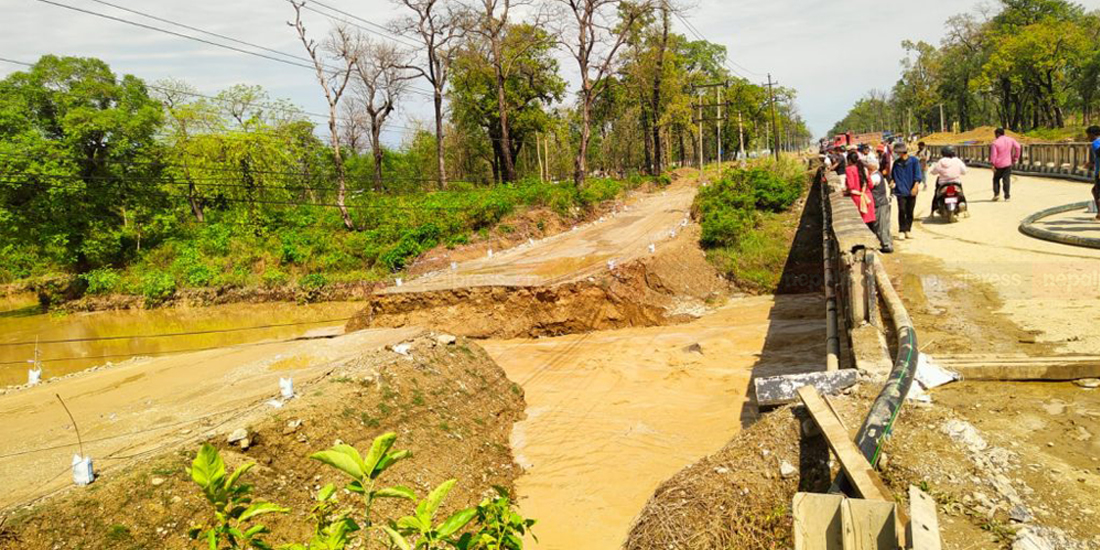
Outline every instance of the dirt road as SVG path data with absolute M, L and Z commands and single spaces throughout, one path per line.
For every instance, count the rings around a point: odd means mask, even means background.
M 70 461 L 78 451 L 76 432 L 54 394 L 60 394 L 78 422 L 86 453 L 93 458 L 97 471 L 107 471 L 129 459 L 172 449 L 184 443 L 204 439 L 214 432 L 231 430 L 251 416 L 266 414 L 276 410 L 265 402 L 280 396 L 279 377 L 292 377 L 297 393 L 308 391 L 309 383 L 343 359 L 370 349 L 402 341 L 419 331 L 412 329 L 365 331 L 338 336 L 339 328 L 313 332 L 313 336 L 333 336 L 304 341 L 275 341 L 159 358 L 138 359 L 96 371 L 90 371 L 0 397 L 0 476 L 6 488 L 0 496 L 0 509 L 71 486 Z
M 992 202 L 991 170 L 973 169 L 963 180 L 972 215 L 955 224 L 944 224 L 937 218 L 915 223 L 914 240 L 895 242 L 902 256 L 915 255 L 934 260 L 958 276 L 947 278 L 931 275 L 925 277 L 923 288 L 925 294 L 942 295 L 960 283 L 984 283 L 995 291 L 1000 303 L 996 305 L 1006 316 L 1025 330 L 1034 333 L 1038 342 L 1052 345 L 1063 353 L 1100 354 L 1100 334 L 1095 330 L 1100 317 L 1100 251 L 1037 240 L 1018 232 L 1018 225 L 1023 218 L 1044 208 L 1085 200 L 1089 197 L 1089 186 L 1081 183 L 1025 176 L 1014 178 L 1012 201 Z M 1088 216 L 1082 212 L 1069 214 L 1045 223 L 1050 227 L 1065 231 L 1066 219 L 1071 220 L 1070 231 L 1100 236 L 1100 223 L 1088 222 Z M 925 218 L 929 212 L 930 193 L 926 192 L 919 200 L 917 219 Z M 902 270 L 908 261 L 902 258 Z
M 665 190 L 642 198 L 627 205 L 625 209 L 584 226 L 526 245 L 522 245 L 506 251 L 496 251 L 493 256 L 459 263 L 452 269 L 428 274 L 382 291 L 388 293 L 415 292 L 485 286 L 540 286 L 577 280 L 597 271 L 606 270 L 609 260 L 620 264 L 646 253 L 650 244 L 657 245 L 679 234 L 696 192 L 694 185 L 682 179 Z

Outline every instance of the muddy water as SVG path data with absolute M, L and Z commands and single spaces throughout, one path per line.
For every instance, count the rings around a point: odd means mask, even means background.
M 119 362 L 135 356 L 162 355 L 175 352 L 245 344 L 257 341 L 295 337 L 318 328 L 343 324 L 345 319 L 363 306 L 358 303 L 344 302 L 304 305 L 285 303 L 255 304 L 236 304 L 198 308 L 172 308 L 144 311 L 116 311 L 64 314 L 43 313 L 33 296 L 0 298 L 0 387 L 26 383 L 28 362 L 34 356 L 34 340 L 74 340 L 134 336 L 139 337 L 59 343 L 45 343 L 40 346 L 44 378 L 60 376 L 109 362 Z M 151 337 L 156 334 L 206 332 L 185 336 Z M 271 324 L 290 325 L 254 330 L 247 328 Z M 28 344 L 10 345 L 21 342 L 32 342 Z
M 482 344 L 513 380 L 523 386 L 528 407 L 526 420 L 517 424 L 512 436 L 513 451 L 526 472 L 516 483 L 524 513 L 539 520 L 535 530 L 541 550 L 613 549 L 620 548 L 636 515 L 659 484 L 690 463 L 721 448 L 740 429 L 751 370 L 763 348 L 774 301 L 769 296 L 737 300 L 692 323 L 676 326 L 627 329 L 536 340 L 488 341 Z M 820 321 L 806 320 L 808 330 L 820 329 Z

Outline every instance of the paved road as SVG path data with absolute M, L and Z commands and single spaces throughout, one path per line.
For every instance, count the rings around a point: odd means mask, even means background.
M 1100 334 L 1096 331 L 1100 318 L 1100 251 L 1034 239 L 1017 231 L 1020 221 L 1032 213 L 1049 207 L 1086 200 L 1090 197 L 1088 184 L 1061 180 L 1026 176 L 1014 178 L 1012 202 L 992 202 L 991 170 L 974 169 L 963 179 L 972 215 L 955 224 L 945 224 L 937 218 L 929 218 L 931 189 L 921 194 L 913 240 L 895 242 L 902 256 L 915 254 L 940 260 L 948 269 L 957 270 L 970 280 L 989 283 L 1003 302 L 1002 312 L 1024 329 L 1041 331 L 1039 340 L 1056 344 L 1062 353 L 1100 353 Z M 1080 212 L 1067 214 L 1044 223 L 1059 230 L 1100 237 L 1100 223 L 1090 221 L 1091 215 Z

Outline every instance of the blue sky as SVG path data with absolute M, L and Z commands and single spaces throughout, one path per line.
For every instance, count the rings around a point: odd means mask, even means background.
M 938 43 L 943 33 L 943 21 L 954 14 L 975 9 L 981 2 L 974 0 L 928 0 L 918 3 L 854 0 L 849 2 L 792 0 L 751 1 L 693 0 L 685 16 L 708 40 L 726 45 L 739 73 L 763 83 L 768 72 L 782 84 L 799 90 L 798 104 L 816 135 L 827 131 L 857 99 L 873 88 L 889 89 L 898 77 L 903 38 Z M 72 11 L 34 0 L 0 0 L 5 21 L 0 56 L 33 62 L 40 54 L 95 56 L 104 59 L 118 72 L 132 73 L 148 80 L 171 77 L 188 81 L 206 94 L 237 83 L 260 84 L 275 97 L 285 97 L 313 112 L 325 112 L 325 104 L 310 71 L 228 51 Z M 304 53 L 293 30 L 285 24 L 294 12 L 285 0 L 111 0 L 113 3 L 294 54 Z M 401 12 L 390 0 L 325 0 L 328 4 L 383 25 Z M 399 114 L 398 124 L 412 126 L 430 120 L 429 100 L 413 94 Z M 70 5 L 135 20 L 140 18 L 88 0 L 55 0 Z M 313 14 L 306 21 L 311 34 L 321 35 L 332 22 Z M 560 60 L 568 78 L 574 74 L 569 59 L 563 53 Z M 0 62 L 0 76 L 19 68 Z M 674 21 L 675 31 L 691 35 L 680 21 Z M 389 142 L 401 140 L 400 130 L 389 134 Z M 1090 7 L 1100 6 L 1100 0 L 1083 2 Z M 417 87 L 428 89 L 427 83 L 417 82 Z

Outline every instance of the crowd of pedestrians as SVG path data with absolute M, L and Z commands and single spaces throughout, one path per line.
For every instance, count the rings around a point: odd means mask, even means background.
M 913 239 L 912 229 L 918 194 L 927 188 L 926 177 L 935 178 L 937 186 L 955 182 L 961 188 L 963 174 L 967 174 L 967 167 L 950 146 L 942 148 L 937 159 L 933 163 L 933 151 L 922 141 L 917 143 L 916 150 L 911 153 L 907 144 L 888 138 L 872 149 L 869 144 L 849 145 L 838 143 L 822 146 L 822 159 L 826 170 L 836 174 L 867 225 L 880 239 L 883 253 L 893 252 L 892 218 L 893 214 L 892 200 L 897 204 L 897 236 L 898 240 Z M 1020 143 L 1007 134 L 1003 128 L 998 128 L 989 149 L 988 160 L 993 169 L 992 202 L 1000 201 L 1002 194 L 1006 202 L 1011 200 L 1013 167 L 1020 162 L 1023 148 Z M 1089 143 L 1089 177 L 1093 181 L 1092 194 L 1097 213 L 1096 220 L 1100 222 L 1100 126 L 1091 126 L 1086 131 Z M 932 210 L 937 210 L 937 193 L 933 193 Z

